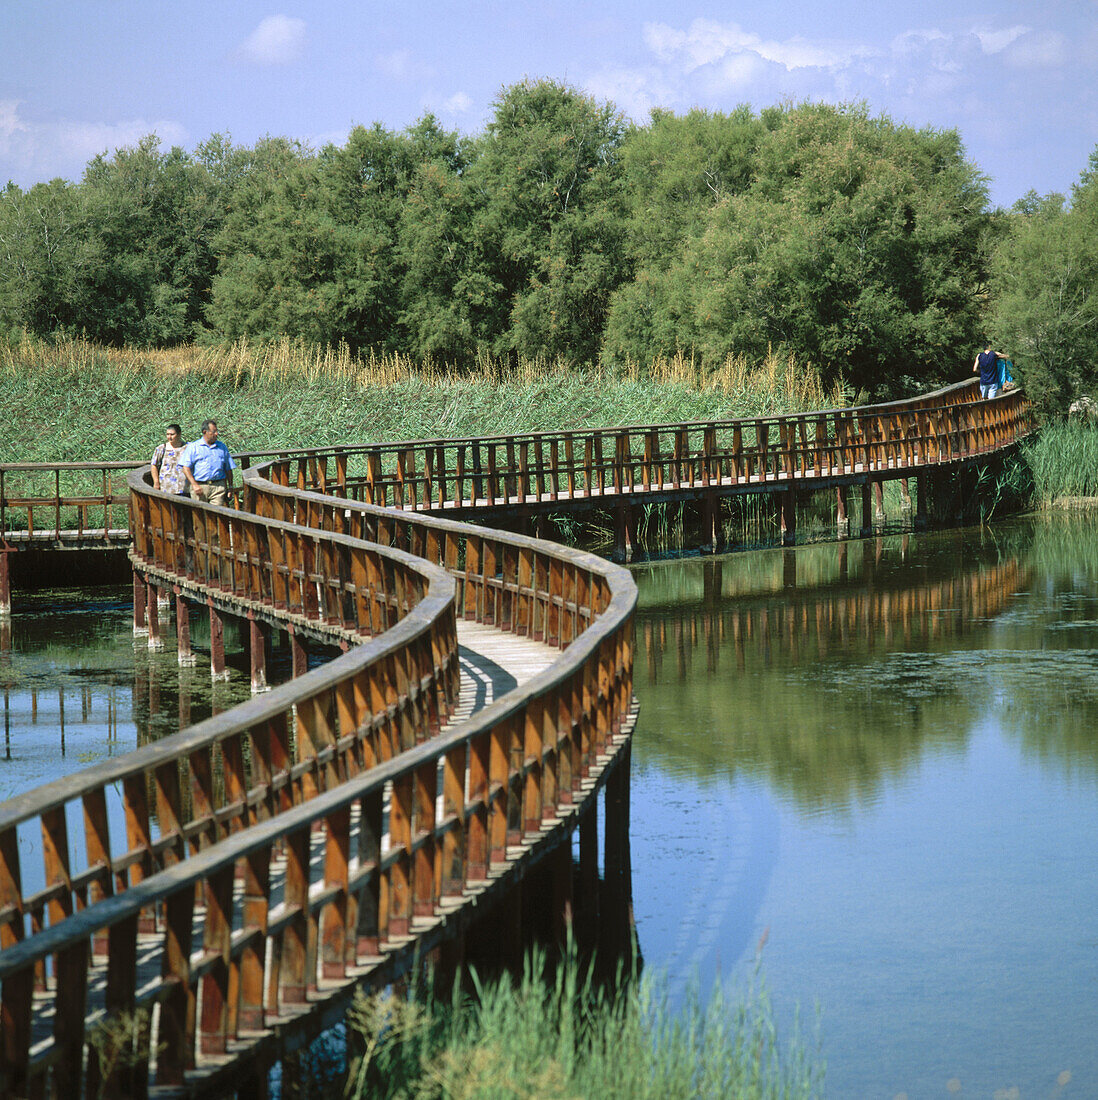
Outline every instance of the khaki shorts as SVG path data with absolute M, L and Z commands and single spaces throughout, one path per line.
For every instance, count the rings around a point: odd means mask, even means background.
M 201 501 L 214 505 L 227 507 L 232 505 L 227 479 L 223 478 L 199 483 L 196 496 Z

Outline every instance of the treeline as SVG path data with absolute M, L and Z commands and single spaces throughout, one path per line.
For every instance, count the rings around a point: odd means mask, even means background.
M 654 113 L 646 126 L 629 125 L 616 108 L 554 81 L 523 82 L 502 90 L 484 133 L 468 137 L 444 129 L 430 114 L 402 132 L 357 126 L 343 146 L 313 151 L 291 139 L 269 138 L 244 148 L 217 134 L 191 151 L 161 148 L 155 136 L 88 164 L 82 180 L 0 191 L 0 331 L 75 335 L 114 345 L 153 346 L 285 336 L 465 365 L 486 357 L 642 363 L 681 352 L 707 363 L 788 353 L 876 398 L 957 376 L 991 319 L 1021 358 L 1026 336 L 1013 330 L 994 274 L 1001 248 L 1031 248 L 1025 227 L 1048 228 L 1077 215 L 1045 199 L 1009 216 L 990 213 L 985 179 L 966 157 L 956 132 L 902 127 L 859 106 L 802 105 L 720 112 Z M 1015 293 L 1033 306 L 1030 290 L 1019 283 Z

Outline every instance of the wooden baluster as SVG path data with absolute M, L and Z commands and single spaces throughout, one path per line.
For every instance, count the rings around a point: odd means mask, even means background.
M 527 834 L 540 830 L 543 816 L 542 787 L 541 783 L 544 747 L 542 723 L 543 697 L 538 696 L 530 699 L 525 709 L 523 754 L 524 758 L 522 830 Z
M 575 499 L 577 494 L 577 484 L 574 451 L 574 440 L 572 434 L 568 433 L 564 437 L 564 446 L 567 483 L 568 487 L 567 492 L 569 499 Z
M 394 503 L 395 507 L 403 509 L 407 503 L 411 504 L 411 494 L 406 491 L 410 487 L 408 481 L 410 474 L 408 463 L 414 453 L 409 449 L 403 449 L 397 453 L 397 479 L 394 489 Z
M 380 940 L 386 936 L 388 925 L 388 884 L 380 869 L 380 847 L 383 819 L 383 791 L 379 788 L 366 794 L 362 800 L 359 827 L 359 873 L 360 885 L 355 894 L 355 907 L 357 911 L 357 920 L 350 924 L 355 937 L 356 957 L 377 957 L 380 950 Z M 349 911 L 347 920 L 352 921 L 353 913 Z
M 532 440 L 534 451 L 534 479 L 536 499 L 540 502 L 545 498 L 545 475 L 542 437 L 538 435 Z
M 500 498 L 500 479 L 497 460 L 497 444 L 493 442 L 485 443 L 487 462 L 487 502 L 491 505 L 495 505 Z
M 375 449 L 368 452 L 367 457 L 366 497 L 368 503 L 384 506 L 387 504 L 386 489 L 383 479 L 381 452 Z
M 533 634 L 533 594 L 532 590 L 533 578 L 533 552 L 521 547 L 517 552 L 517 583 L 513 613 L 512 632 L 529 638 Z
M 496 586 L 497 578 L 497 557 L 499 550 L 499 545 L 496 540 L 489 538 L 480 539 L 481 568 L 479 572 L 481 592 L 480 602 L 481 610 L 481 621 L 487 624 L 497 625 L 501 620 L 500 589 Z
M 438 770 L 437 760 L 432 759 L 414 770 L 414 826 L 415 850 L 411 861 L 412 883 L 412 916 L 432 917 L 436 911 L 441 870 L 438 860 L 438 847 L 436 833 L 437 778 Z
M 473 487 L 473 502 L 481 501 L 484 495 L 483 479 L 482 477 L 481 446 L 479 442 L 473 441 L 470 446 L 472 461 Z
M 449 750 L 443 757 L 442 805 L 442 820 L 438 823 L 444 830 L 441 835 L 438 864 L 440 876 L 437 885 L 437 895 L 441 897 L 460 897 L 464 886 L 465 876 L 466 829 L 464 791 L 467 768 L 468 746 L 463 743 Z
M 159 765 L 154 771 L 154 780 L 157 798 L 157 819 L 159 827 L 159 843 L 164 841 L 158 862 L 164 869 L 171 866 L 183 859 L 184 845 L 182 834 L 183 816 L 180 782 L 180 762 L 173 758 Z
M 87 1011 L 88 940 L 81 940 L 57 952 L 57 987 L 55 1000 L 54 1035 L 56 1058 L 54 1063 L 53 1092 L 55 1096 L 78 1098 L 82 1093 L 84 1072 L 85 1019 Z
M 170 983 L 161 1005 L 157 1062 L 157 1083 L 163 1085 L 183 1085 L 185 1072 L 194 1066 L 194 1037 L 196 1006 L 195 988 L 190 976 L 190 960 L 195 891 L 192 886 L 184 886 L 165 899 L 165 938 L 162 975 Z
M 489 822 L 491 807 L 491 794 L 489 784 L 489 773 L 492 748 L 492 733 L 484 733 L 470 739 L 468 761 L 469 809 L 465 824 L 464 849 L 464 877 L 467 882 L 481 881 L 487 878 L 490 845 Z
M 389 904 L 388 937 L 391 940 L 409 935 L 412 909 L 410 862 L 410 850 L 412 837 L 413 793 L 413 776 L 405 773 L 393 780 L 390 804 L 390 861 L 387 873 Z
M 310 875 L 309 864 L 309 829 L 305 827 L 289 834 L 285 840 L 286 862 L 284 884 L 285 905 L 289 915 L 277 938 L 280 942 L 280 1004 L 293 1005 L 306 1003 L 306 987 L 309 982 L 308 967 L 308 901 Z
M 518 477 L 517 484 L 518 492 L 517 499 L 519 503 L 525 503 L 531 491 L 531 485 L 529 465 L 529 440 L 521 440 L 518 445 Z
M 269 908 L 268 898 L 271 849 L 266 846 L 251 852 L 241 861 L 243 866 L 242 932 L 254 934 L 246 939 L 241 951 L 239 965 L 239 1003 L 236 1032 L 243 1030 L 258 1030 L 264 1027 L 265 1022 L 263 985 Z
M 70 866 L 67 826 L 64 804 L 41 813 L 41 828 L 46 888 L 57 886 L 64 887 L 61 892 L 50 899 L 47 906 L 48 922 L 51 927 L 72 914 L 74 910 Z
M 513 719 L 509 718 L 493 727 L 490 736 L 488 791 L 489 798 L 487 828 L 489 864 L 505 860 L 508 831 L 510 790 L 509 783 L 510 755 Z
M 465 444 L 457 444 L 453 499 L 453 503 L 456 507 L 460 507 L 464 504 L 465 481 Z
M 463 613 L 465 620 L 482 621 L 484 609 L 483 600 L 483 586 L 481 572 L 481 539 L 476 536 L 470 536 L 466 543 L 466 556 Z
M 202 979 L 202 1007 L 198 1038 L 198 1047 L 202 1054 L 225 1054 L 229 1040 L 229 966 L 232 937 L 232 891 L 233 869 L 231 865 L 214 872 L 206 881 L 206 921 L 202 947 L 205 954 L 217 956 Z
M 215 802 L 212 754 L 209 746 L 202 746 L 189 755 L 189 767 L 191 783 L 191 811 L 190 824 L 200 826 L 199 831 L 191 836 L 189 844 L 192 854 L 203 850 L 220 839 L 220 832 L 214 817 Z

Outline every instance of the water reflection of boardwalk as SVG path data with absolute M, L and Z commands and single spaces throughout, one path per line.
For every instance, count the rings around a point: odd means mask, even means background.
M 901 639 L 905 646 L 918 639 L 927 645 L 966 636 L 974 625 L 1000 614 L 1012 594 L 1023 584 L 1028 571 L 1015 558 L 996 565 L 982 565 L 965 572 L 921 584 L 854 586 L 801 590 L 789 587 L 773 597 L 742 598 L 733 603 L 719 599 L 720 583 L 709 584 L 708 606 L 639 613 L 638 618 L 638 644 L 651 683 L 667 676 L 664 665 L 673 659 L 676 679 L 685 681 L 696 652 L 704 652 L 708 671 L 717 672 L 723 651 L 732 653 L 737 671 L 744 672 L 753 659 L 765 659 L 771 648 L 793 662 L 822 660 L 832 652 L 870 652 Z

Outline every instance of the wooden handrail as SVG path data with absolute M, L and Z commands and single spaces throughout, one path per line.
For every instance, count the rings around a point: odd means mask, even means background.
M 152 489 L 143 466 L 128 478 L 135 569 L 186 596 L 342 641 L 349 652 L 260 698 L 181 733 L 0 804 L 0 1091 L 71 1086 L 84 1070 L 88 962 L 105 962 L 108 1015 L 159 1002 L 158 1081 L 181 1085 L 198 1051 L 215 1055 L 305 1008 L 324 981 L 345 984 L 444 918 L 458 899 L 482 887 L 517 844 L 533 845 L 581 798 L 631 718 L 636 588 L 626 572 L 591 554 L 430 514 L 447 508 L 489 514 L 498 506 L 738 487 L 805 484 L 848 476 L 896 476 L 998 450 L 1029 431 L 1029 408 L 1019 390 L 982 403 L 965 384 L 890 405 L 736 420 L 276 452 L 245 472 L 241 510 L 214 507 Z M 457 698 L 457 616 L 547 642 L 562 651 L 550 667 L 469 719 L 446 725 Z M 44 889 L 24 895 L 17 830 L 37 820 L 42 834 Z M 138 933 L 155 936 L 162 950 L 161 978 L 138 990 Z M 30 1049 L 35 994 L 53 998 L 53 1036 Z M 127 840 L 112 845 L 108 789 L 120 785 Z M 83 867 L 70 861 L 69 819 L 82 814 L 85 842 Z M 311 883 L 310 839 L 319 824 L 324 848 L 322 880 Z M 30 463 L 0 466 L 0 536 L 7 530 L 5 475 Z M 197 895 L 206 905 L 200 946 L 190 943 Z M 67 503 L 57 463 L 53 475 L 57 515 Z M 384 799 L 389 803 L 388 848 L 382 849 Z M 72 464 L 107 472 L 130 464 Z M 277 885 L 270 868 L 286 861 Z M 147 1073 L 147 1045 L 136 1072 Z
M 136 567 L 188 591 L 343 633 L 358 644 L 341 658 L 227 714 L 0 806 L 0 1087 L 50 1073 L 71 1079 L 83 1055 L 86 963 L 105 956 L 114 1012 L 137 1004 L 135 956 L 138 931 L 163 936 L 166 973 L 145 997 L 161 1001 L 159 1080 L 178 1083 L 191 1063 L 196 1025 L 202 1051 L 222 1051 L 229 1036 L 261 1026 L 303 1001 L 318 975 L 342 977 L 471 883 L 482 881 L 515 841 L 538 831 L 583 791 L 584 778 L 622 727 L 632 702 L 632 616 L 636 592 L 629 574 L 594 556 L 515 535 L 492 540 L 509 563 L 497 569 L 480 552 L 485 529 L 447 521 L 430 523 L 433 558 L 462 568 L 462 614 L 491 622 L 519 633 L 539 636 L 564 650 L 556 664 L 439 739 L 437 731 L 453 700 L 456 677 L 453 580 L 431 563 L 326 526 L 319 507 L 330 498 L 270 484 L 265 510 L 321 518 L 308 528 L 271 515 L 213 507 L 151 489 L 142 470 L 131 475 Z M 37 816 L 41 822 L 47 888 L 28 899 L 21 893 L 17 827 Z M 31 997 L 52 987 L 57 1007 L 53 1040 L 30 1055 Z M 110 847 L 105 788 L 121 782 L 128 826 L 125 852 Z M 327 825 L 325 888 L 308 893 L 308 847 L 311 824 Z M 69 867 L 66 809 L 82 807 L 88 846 L 86 871 Z M 196 884 L 207 904 L 207 941 L 197 955 L 188 947 Z M 278 841 L 289 862 L 280 917 L 274 914 L 270 865 Z M 399 590 L 409 603 L 395 626 L 376 608 Z M 382 789 L 391 790 L 388 852 L 380 851 Z M 232 901 L 232 868 L 239 859 L 245 866 L 244 898 Z M 275 978 L 263 985 L 266 944 L 275 952 Z M 360 857 L 352 859 L 350 806 L 355 806 Z M 184 1007 L 202 978 L 203 995 L 197 1015 Z M 386 580 L 383 567 L 405 574 L 404 586 Z M 240 992 L 236 1010 L 229 1011 L 229 986 Z M 448 811 L 436 822 L 434 808 L 440 795 Z M 263 479 L 249 477 L 256 501 Z M 153 804 L 160 835 L 152 837 Z
M 990 401 L 980 401 L 976 381 L 958 383 L 918 397 L 883 404 L 758 417 L 476 437 L 418 440 L 238 454 L 241 467 L 265 461 L 293 465 L 286 483 L 314 484 L 323 492 L 413 511 L 451 511 L 470 515 L 501 507 L 610 504 L 641 493 L 667 496 L 709 489 L 761 488 L 777 482 L 802 483 L 858 475 L 908 476 L 923 468 L 974 457 L 1015 443 L 1032 429 L 1029 406 L 1021 389 L 1005 392 Z M 120 498 L 103 489 L 99 495 L 65 495 L 59 489 L 34 496 L 13 496 L 4 478 L 19 472 L 58 476 L 61 471 L 132 469 L 133 463 L 0 463 L 0 536 L 24 539 L 38 530 L 33 510 L 46 510 L 55 520 L 44 534 L 63 539 L 62 509 L 78 509 L 76 536 L 109 535 L 82 522 L 90 507 L 108 506 Z

